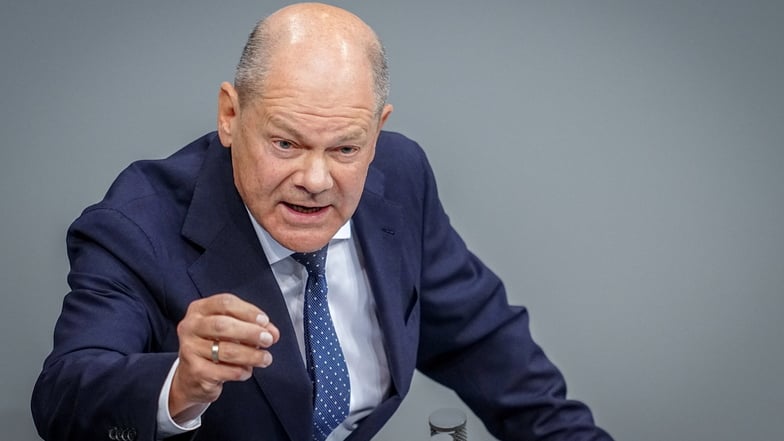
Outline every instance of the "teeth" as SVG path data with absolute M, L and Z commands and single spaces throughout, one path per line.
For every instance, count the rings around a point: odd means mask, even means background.
M 291 204 L 290 207 L 296 211 L 307 214 L 316 212 L 320 210 L 322 208 L 318 207 L 307 207 L 296 205 Z

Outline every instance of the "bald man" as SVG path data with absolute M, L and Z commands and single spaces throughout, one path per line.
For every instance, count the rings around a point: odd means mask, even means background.
M 87 208 L 69 229 L 70 288 L 55 330 L 55 344 L 33 392 L 33 415 L 40 435 L 47 440 L 142 439 L 339 441 L 370 439 L 391 416 L 409 389 L 415 368 L 456 391 L 500 440 L 609 440 L 583 404 L 565 399 L 564 379 L 530 337 L 526 309 L 509 306 L 502 283 L 464 245 L 441 208 L 431 170 L 420 147 L 402 135 L 381 131 L 391 112 L 386 61 L 379 39 L 359 18 L 341 9 L 319 4 L 300 4 L 284 8 L 259 23 L 247 41 L 233 84 L 223 83 L 219 89 L 217 131 L 206 135 L 164 160 L 135 162 L 119 176 L 102 202 Z

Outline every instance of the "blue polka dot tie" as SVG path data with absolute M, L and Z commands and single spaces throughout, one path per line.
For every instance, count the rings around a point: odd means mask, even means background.
M 341 348 L 334 327 L 329 310 L 327 298 L 327 283 L 325 274 L 327 247 L 312 253 L 295 253 L 291 256 L 306 268 L 308 275 L 305 292 L 304 315 L 305 346 L 308 371 L 314 386 L 313 440 L 322 441 L 349 415 L 350 387 L 349 375 Z

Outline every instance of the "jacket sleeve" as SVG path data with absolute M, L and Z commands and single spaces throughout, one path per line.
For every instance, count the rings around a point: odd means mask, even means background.
M 166 326 L 159 313 L 161 306 L 153 294 L 160 276 L 156 267 L 157 251 L 142 229 L 122 213 L 111 208 L 90 208 L 69 229 L 67 242 L 71 269 L 68 279 L 71 290 L 64 300 L 62 312 L 55 327 L 53 350 L 46 360 L 32 395 L 32 410 L 35 423 L 41 437 L 46 440 L 136 439 L 155 440 L 157 403 L 164 380 L 176 357 L 176 347 L 169 347 L 170 352 L 161 352 L 165 341 L 173 337 L 171 326 Z
M 508 305 L 505 288 L 499 278 L 471 253 L 451 225 L 440 203 L 433 174 L 422 153 L 424 192 L 421 225 L 423 247 L 421 251 L 422 261 L 420 280 L 421 334 L 417 366 L 425 375 L 454 390 L 485 424 L 492 434 L 502 440 L 611 440 L 610 436 L 595 425 L 590 410 L 582 403 L 566 399 L 566 387 L 563 377 L 531 337 L 526 308 Z

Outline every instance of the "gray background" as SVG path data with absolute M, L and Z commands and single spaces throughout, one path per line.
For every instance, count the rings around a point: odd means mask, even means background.
M 784 4 L 775 1 L 537 2 L 396 1 L 343 3 L 375 27 L 387 46 L 392 62 L 394 113 L 387 127 L 420 140 L 431 158 L 448 212 L 470 246 L 505 279 L 513 302 L 530 307 L 533 334 L 568 377 L 570 395 L 590 403 L 599 422 L 620 440 L 781 440 L 784 405 L 784 320 L 784 146 Z M 0 118 L 1 284 L 3 304 L 0 314 L 0 425 L 5 440 L 36 440 L 28 408 L 31 387 L 51 344 L 51 332 L 66 289 L 65 229 L 86 205 L 98 200 L 117 173 L 134 158 L 163 157 L 213 127 L 218 82 L 229 79 L 245 39 L 256 19 L 278 8 L 283 2 L 141 1 L 4 1 L 0 15 Z M 462 406 L 451 393 L 418 376 L 411 395 L 377 440 L 426 440 L 426 414 L 441 406 Z M 469 422 L 472 440 L 492 439 L 473 417 Z

